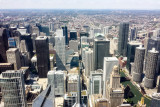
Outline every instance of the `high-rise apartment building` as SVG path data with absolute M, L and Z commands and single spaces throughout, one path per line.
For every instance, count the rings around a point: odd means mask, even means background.
M 7 30 L 6 29 L 0 28 L 0 63 L 6 63 L 7 61 L 6 51 L 8 50 L 8 39 Z
M 35 43 L 36 45 L 36 50 L 37 62 L 38 74 L 40 78 L 46 78 L 47 76 L 47 74 L 50 68 L 49 52 L 48 40 L 49 39 L 45 36 L 38 36 L 36 39 Z
M 128 23 L 124 22 L 126 23 L 121 23 L 119 29 L 119 33 L 118 46 L 118 51 L 119 55 L 121 55 L 126 56 L 127 48 L 128 37 L 129 31 L 129 23 Z
M 151 104 L 150 107 L 159 107 L 160 103 L 160 93 L 153 93 L 152 96 Z
M 154 88 L 155 86 L 155 80 L 157 73 L 156 75 L 156 70 L 157 66 L 158 56 L 159 52 L 155 50 L 155 48 L 153 48 L 153 49 L 148 51 L 147 59 L 146 66 L 145 76 L 144 85 L 146 88 Z
M 110 41 L 105 39 L 105 38 L 102 34 L 97 36 L 96 36 L 94 40 L 94 45 L 93 50 L 94 58 L 93 56 L 94 62 L 94 70 L 101 69 L 103 69 L 103 61 L 104 57 L 109 57 L 110 55 L 109 51 L 110 49 Z
M 9 70 L 7 71 L 2 73 L 2 78 L 0 78 L 0 82 L 2 90 L 2 94 L 5 107 L 27 107 L 26 102 L 25 90 L 24 83 L 24 76 L 22 71 L 19 71 Z
M 15 48 L 9 48 L 6 53 L 7 53 L 7 57 L 8 63 L 13 63 L 14 64 L 14 68 L 15 70 L 19 70 L 21 66 L 21 62 L 19 49 Z
M 134 64 L 133 68 L 133 72 L 132 77 L 133 77 L 133 81 L 137 82 L 141 82 L 142 80 L 143 66 L 144 62 L 145 50 L 145 48 L 141 46 L 139 47 L 137 47 L 136 50 Z

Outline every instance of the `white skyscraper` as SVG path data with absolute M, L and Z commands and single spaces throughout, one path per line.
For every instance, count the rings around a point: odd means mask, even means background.
M 90 72 L 94 70 L 93 65 L 94 65 L 93 62 L 93 50 L 89 49 L 89 50 L 85 52 L 85 74 L 88 78 L 90 76 Z
M 103 90 L 103 96 L 105 99 L 106 95 L 106 82 L 109 82 L 110 80 L 110 75 L 113 69 L 113 68 L 115 65 L 118 66 L 118 59 L 115 57 L 104 57 L 103 70 L 103 79 L 104 83 L 103 87 L 104 85 Z
M 55 43 L 56 57 L 56 64 L 58 69 L 64 70 L 64 67 L 66 63 L 65 56 L 65 37 L 63 35 L 63 30 L 57 30 L 56 33 L 55 39 Z

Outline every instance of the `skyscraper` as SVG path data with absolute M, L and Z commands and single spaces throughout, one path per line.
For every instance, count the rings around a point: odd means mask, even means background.
M 129 71 L 131 74 L 131 64 L 129 63 L 134 62 L 135 54 L 136 47 L 137 47 L 142 44 L 142 43 L 134 41 L 130 42 L 127 44 L 127 55 L 126 53 L 127 57 L 127 62 L 126 67 Z
M 66 59 L 65 58 L 65 38 L 62 34 L 62 36 L 57 35 L 56 37 L 55 35 L 55 43 L 56 57 L 56 64 L 57 68 L 61 70 L 65 70 Z
M 69 43 L 69 48 L 74 50 L 74 52 L 78 52 L 78 45 L 79 45 L 77 40 L 70 40 Z
M 128 37 L 129 29 L 129 23 L 125 22 L 123 23 L 121 23 L 119 29 L 119 33 L 118 46 L 118 51 L 119 55 L 121 55 L 126 56 L 127 48 Z
M 81 61 L 79 67 L 80 65 L 80 69 L 78 75 L 78 82 L 77 87 L 80 87 L 78 88 L 77 89 L 77 96 L 76 103 L 71 107 L 86 107 L 86 105 L 82 102 L 81 93 L 81 84 L 80 77 L 80 73 L 82 69 L 82 64 Z
M 85 52 L 85 74 L 88 78 L 90 76 L 90 72 L 94 70 L 93 63 L 93 50 L 90 50 L 89 48 L 89 50 Z
M 104 61 L 103 65 L 104 63 L 103 68 L 103 84 L 104 82 L 103 87 L 103 97 L 106 98 L 106 84 L 109 80 L 110 82 L 110 74 L 112 71 L 114 66 L 118 66 L 118 59 L 115 57 L 104 57 Z
M 38 74 L 40 78 L 46 78 L 47 76 L 47 72 L 49 71 L 50 67 L 49 53 L 48 38 L 45 36 L 40 36 L 36 38 L 35 42 L 36 46 L 36 50 L 37 62 Z
M 93 57 L 94 61 L 94 70 L 101 69 L 103 69 L 103 61 L 104 57 L 109 57 L 110 56 L 109 49 L 110 51 L 109 47 L 110 49 L 110 41 L 105 39 L 104 35 L 100 34 L 101 35 L 97 35 L 94 40 L 93 55 L 94 53 Z
M 27 107 L 26 102 L 25 90 L 24 83 L 24 76 L 22 71 L 19 71 L 9 70 L 7 71 L 2 73 L 2 78 L 0 78 L 0 81 L 2 90 L 2 94 L 5 107 Z
M 106 89 L 107 91 L 107 97 L 110 101 L 111 103 L 111 107 L 116 107 L 122 104 L 123 103 L 124 95 L 124 89 L 123 88 L 120 84 L 120 75 L 118 71 L 118 66 L 114 66 L 113 69 L 111 76 L 110 74 L 111 79 L 110 77 L 110 83 L 107 87 Z
M 62 27 L 63 31 L 63 36 L 65 36 L 65 43 L 67 46 L 69 42 L 68 37 L 68 33 L 67 26 L 64 26 Z
M 160 103 L 160 93 L 153 93 L 152 96 L 151 104 L 150 107 L 159 107 Z
M 136 38 L 137 33 L 136 28 L 132 28 L 130 31 L 130 41 L 134 41 Z
M 7 53 L 7 57 L 8 63 L 13 63 L 14 64 L 14 68 L 15 70 L 19 70 L 21 66 L 21 62 L 19 49 L 17 48 L 9 48 L 6 53 Z
M 88 90 L 90 94 L 102 94 L 103 78 L 102 80 L 103 76 L 103 71 L 99 69 L 100 70 L 93 71 L 91 72 L 90 79 L 90 88 Z
M 158 56 L 159 52 L 155 50 L 155 48 L 153 48 L 153 49 L 148 51 L 147 59 L 146 66 L 145 76 L 144 85 L 146 88 L 154 88 L 155 86 L 156 71 L 157 66 Z
M 133 68 L 134 67 L 133 72 L 132 76 L 133 74 L 133 81 L 137 82 L 141 82 L 142 80 L 143 67 L 145 52 L 145 48 L 141 46 L 139 47 L 137 47 L 136 50 L 134 64 Z
M 4 63 L 8 61 L 7 60 L 6 52 L 8 49 L 8 39 L 7 30 L 2 28 L 0 28 L 0 63 Z
M 47 75 L 48 79 L 48 85 L 51 85 L 52 89 L 52 93 L 53 92 L 55 96 L 63 96 L 65 94 L 66 90 L 66 83 L 65 85 L 66 81 L 66 78 L 65 71 L 57 70 L 58 71 L 54 70 L 53 71 L 49 71 Z
M 76 30 L 72 30 L 71 32 L 70 30 L 70 40 L 77 40 L 77 31 Z

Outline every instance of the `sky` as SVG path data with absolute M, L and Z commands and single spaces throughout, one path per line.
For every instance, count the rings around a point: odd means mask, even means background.
M 0 0 L 0 9 L 126 9 L 147 10 L 151 10 L 160 9 L 160 0 Z

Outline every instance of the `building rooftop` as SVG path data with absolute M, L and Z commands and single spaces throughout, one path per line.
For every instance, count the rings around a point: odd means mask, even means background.
M 14 52 L 19 49 L 16 48 L 10 48 L 6 51 L 9 52 Z
M 8 65 L 8 66 L 13 64 L 11 63 L 0 63 L 0 67 L 2 65 Z
M 47 38 L 47 36 L 39 36 L 35 39 L 38 40 L 46 40 Z
M 115 57 L 104 57 L 104 60 L 109 62 L 112 61 L 117 61 L 119 60 Z

